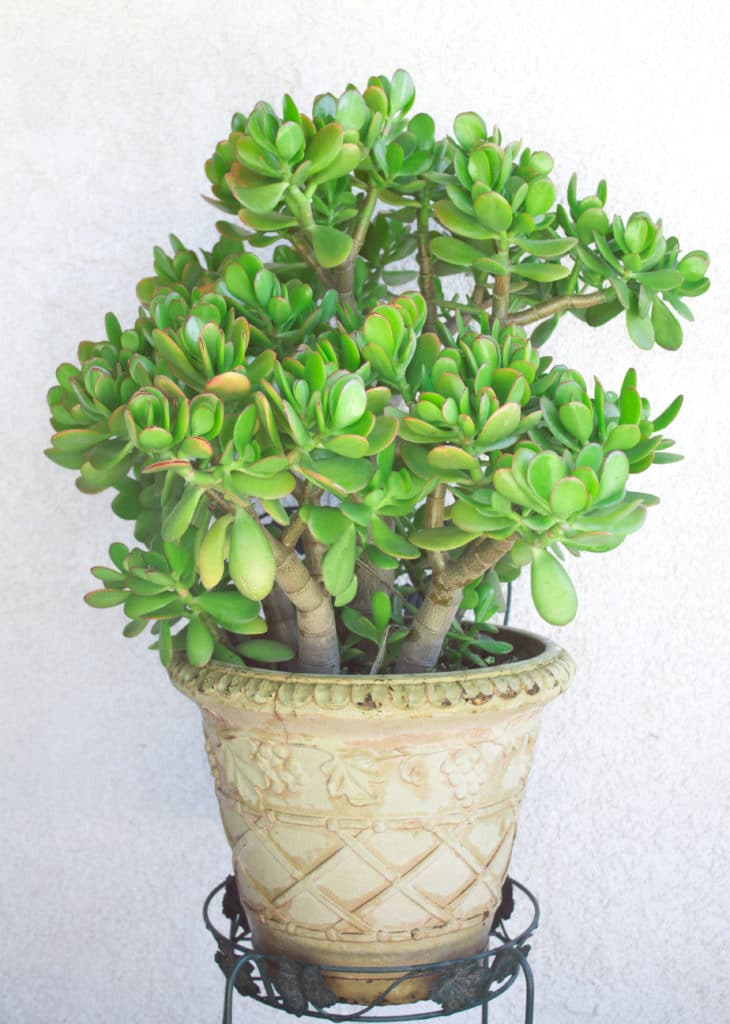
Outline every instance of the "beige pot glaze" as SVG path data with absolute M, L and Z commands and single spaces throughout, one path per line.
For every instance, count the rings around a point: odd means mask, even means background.
M 568 686 L 575 667 L 569 655 L 547 640 L 521 633 L 533 656 L 514 665 L 421 677 L 403 676 L 318 677 L 214 664 L 200 670 L 180 661 L 170 669 L 174 685 L 201 706 L 208 753 L 226 833 L 231 844 L 238 889 L 250 921 L 256 949 L 297 960 L 354 967 L 417 964 L 470 955 L 484 949 L 509 863 L 519 806 L 531 763 L 541 707 Z M 367 1002 L 386 986 L 354 972 L 326 977 L 342 1001 Z M 397 1001 L 410 1001 L 425 995 L 423 983 L 395 989 Z

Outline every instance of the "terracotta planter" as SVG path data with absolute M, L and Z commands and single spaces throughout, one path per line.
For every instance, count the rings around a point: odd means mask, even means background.
M 529 658 L 508 666 L 430 676 L 319 677 L 211 665 L 201 670 L 179 661 L 170 671 L 175 686 L 199 704 L 224 827 L 231 844 L 239 895 L 248 913 L 256 949 L 299 960 L 356 967 L 414 964 L 470 955 L 484 949 L 510 858 L 518 809 L 531 763 L 541 707 L 567 687 L 575 670 L 571 657 L 554 644 L 527 633 L 515 634 Z M 326 978 L 342 1001 L 368 1002 L 384 984 L 353 973 Z M 424 996 L 424 991 L 400 991 L 393 993 L 401 1002 Z

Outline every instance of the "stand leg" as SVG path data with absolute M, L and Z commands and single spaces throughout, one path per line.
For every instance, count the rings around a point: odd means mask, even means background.
M 534 977 L 528 960 L 519 948 L 515 948 L 512 953 L 519 961 L 525 981 L 525 1015 L 524 1020 L 525 1024 L 533 1024 L 534 1016 L 534 998 L 535 994 Z
M 233 998 L 235 990 L 235 984 L 239 971 L 250 961 L 256 957 L 250 955 L 241 957 L 236 963 L 226 980 L 222 1024 L 233 1024 Z

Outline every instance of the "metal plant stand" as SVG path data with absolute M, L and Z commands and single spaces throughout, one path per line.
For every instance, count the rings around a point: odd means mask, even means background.
M 509 989 L 521 974 L 524 981 L 524 1024 L 532 1024 L 534 1011 L 534 978 L 527 958 L 530 948 L 527 942 L 539 925 L 539 904 L 527 888 L 508 878 L 503 888 L 502 897 L 490 934 L 490 949 L 469 958 L 412 966 L 380 968 L 357 968 L 358 974 L 392 977 L 394 973 L 403 972 L 367 1006 L 343 1007 L 342 1012 L 330 1012 L 327 1008 L 337 1004 L 337 998 L 328 987 L 322 971 L 332 974 L 352 972 L 352 967 L 308 964 L 258 953 L 252 947 L 248 922 L 240 904 L 233 876 L 229 876 L 208 895 L 202 910 L 206 926 L 219 946 L 214 958 L 226 977 L 223 1024 L 233 1024 L 233 1005 L 236 992 L 266 1005 L 295 1015 L 335 1022 L 371 1020 L 386 1022 L 431 1020 L 481 1006 L 481 1024 L 488 1024 L 490 1003 Z M 399 985 L 425 974 L 429 975 L 429 1000 L 435 1007 L 418 1012 L 408 1012 L 412 1004 L 384 1005 L 384 1001 Z M 510 937 L 506 923 L 512 916 L 515 900 L 533 913 L 530 922 L 520 933 Z M 228 920 L 227 935 L 211 922 L 211 904 L 220 893 L 222 897 L 221 913 Z

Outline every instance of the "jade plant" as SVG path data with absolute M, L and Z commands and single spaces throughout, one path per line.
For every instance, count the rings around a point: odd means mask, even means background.
M 205 164 L 214 206 L 227 215 L 211 250 L 198 255 L 172 235 L 170 252 L 154 249 L 154 274 L 138 283 L 139 316 L 126 328 L 108 313 L 104 340 L 79 344 L 77 362 L 61 364 L 49 396 L 54 432 L 48 457 L 76 473 L 83 493 L 114 492 L 112 510 L 134 524 L 135 547 L 117 541 L 108 549 L 112 566 L 91 569 L 101 586 L 85 596 L 92 607 L 124 606 L 127 637 L 150 628 L 163 663 L 184 655 L 196 667 L 210 662 L 283 667 L 305 673 L 413 672 L 474 666 L 509 650 L 492 621 L 503 607 L 502 588 L 528 570 L 535 607 L 548 624 L 566 624 L 576 613 L 576 594 L 565 565 L 567 555 L 609 552 L 640 527 L 656 497 L 629 487 L 632 475 L 679 458 L 665 432 L 681 406 L 681 396 L 655 415 L 631 368 L 612 390 L 544 354 L 562 317 L 569 313 L 594 329 L 620 317 L 634 345 L 674 350 L 683 342 L 680 318 L 693 319 L 686 301 L 708 289 L 706 252 L 685 252 L 649 214 L 609 215 L 605 181 L 583 196 L 572 176 L 564 202 L 557 202 L 550 154 L 507 141 L 476 112 L 459 113 L 447 138 L 438 138 L 428 113 L 411 114 L 415 88 L 403 70 L 317 99 L 308 115 L 287 94 L 280 109 L 263 102 L 232 119 L 231 132 Z

